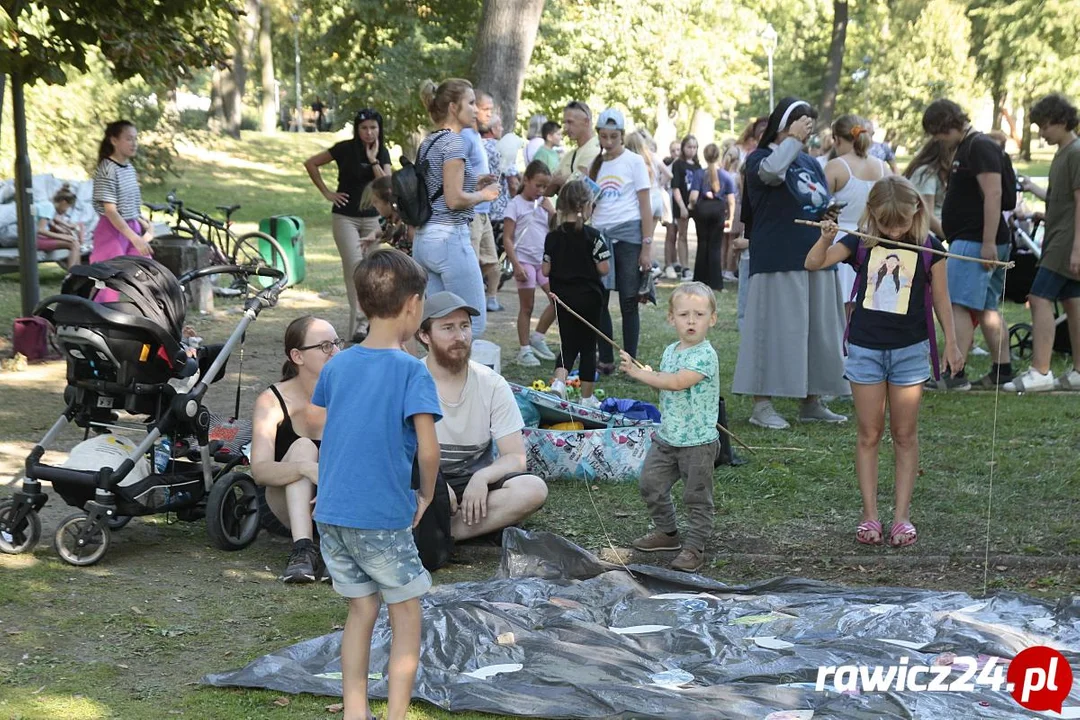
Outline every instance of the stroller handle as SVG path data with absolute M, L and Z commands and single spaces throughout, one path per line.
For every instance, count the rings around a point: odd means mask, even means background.
M 274 283 L 263 289 L 245 303 L 245 310 L 252 310 L 257 315 L 262 309 L 276 305 L 279 294 L 287 285 L 288 279 L 285 273 L 277 268 L 261 266 L 252 268 L 235 265 L 217 265 L 189 271 L 180 276 L 178 280 L 182 287 L 199 278 L 211 275 L 225 274 L 247 277 L 253 275 L 275 279 Z

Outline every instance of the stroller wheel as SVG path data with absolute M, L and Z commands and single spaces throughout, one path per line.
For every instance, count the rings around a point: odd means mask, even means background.
M 106 523 L 111 531 L 117 531 L 122 529 L 132 520 L 132 516 L 120 515 L 115 515 L 112 517 L 107 519 Z
M 102 526 L 87 536 L 87 528 L 90 522 L 86 513 L 75 513 L 61 521 L 54 535 L 54 546 L 59 556 L 67 563 L 77 566 L 87 566 L 95 564 L 103 558 L 111 543 L 111 534 L 107 526 Z
M 260 528 L 259 521 L 259 503 L 255 483 L 248 475 L 238 472 L 232 472 L 216 480 L 211 489 L 207 500 L 206 509 L 207 532 L 213 544 L 221 550 L 232 551 L 243 549 L 255 540 Z
M 30 509 L 21 528 L 10 527 L 16 511 L 16 504 L 10 499 L 0 503 L 0 553 L 9 554 L 19 554 L 31 551 L 39 542 L 41 534 L 41 524 L 37 511 Z
M 1009 333 L 1010 349 L 1012 356 L 1021 359 L 1026 358 L 1031 356 L 1033 349 L 1032 326 L 1027 323 L 1018 323 L 1009 328 Z

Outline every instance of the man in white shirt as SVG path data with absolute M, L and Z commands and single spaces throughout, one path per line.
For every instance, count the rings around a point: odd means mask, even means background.
M 522 431 L 524 422 L 508 383 L 490 368 L 470 360 L 472 341 L 471 320 L 480 313 L 455 294 L 443 291 L 426 298 L 424 317 L 416 338 L 430 350 L 425 362 L 435 382 L 443 415 L 435 426 L 441 450 L 440 473 L 450 488 L 451 536 L 458 541 L 490 533 L 521 521 L 538 510 L 547 498 L 547 486 L 543 479 L 526 471 L 526 454 Z

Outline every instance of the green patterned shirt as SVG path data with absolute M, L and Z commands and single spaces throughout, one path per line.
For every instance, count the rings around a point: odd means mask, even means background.
M 682 447 L 708 444 L 716 440 L 719 434 L 716 426 L 720 393 L 718 357 L 710 342 L 704 341 L 683 350 L 678 350 L 679 342 L 672 343 L 665 349 L 659 371 L 673 374 L 684 368 L 704 375 L 702 380 L 684 391 L 660 391 L 660 407 L 662 418 L 659 437 L 670 445 Z

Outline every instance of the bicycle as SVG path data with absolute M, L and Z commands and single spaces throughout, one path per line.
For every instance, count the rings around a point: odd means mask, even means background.
M 253 231 L 237 236 L 231 229 L 231 215 L 242 207 L 238 204 L 215 206 L 225 214 L 224 221 L 216 220 L 206 213 L 188 208 L 176 197 L 176 190 L 168 192 L 165 204 L 144 203 L 151 212 L 150 219 L 153 220 L 153 212 L 162 212 L 175 216 L 175 222 L 170 228 L 171 234 L 155 238 L 155 242 L 182 239 L 195 241 L 210 248 L 210 265 L 231 265 L 246 268 L 270 267 L 282 271 L 287 279 L 292 276 L 289 259 L 279 242 L 268 234 L 258 231 Z M 210 279 L 215 286 L 215 293 L 223 295 L 238 295 L 245 291 L 246 281 L 229 278 L 230 286 L 220 287 L 216 275 Z

